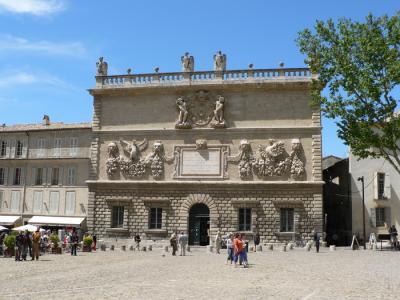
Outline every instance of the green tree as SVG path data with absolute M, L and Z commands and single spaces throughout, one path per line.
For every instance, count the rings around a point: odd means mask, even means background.
M 400 11 L 393 16 L 374 17 L 370 14 L 366 17 L 365 22 L 357 22 L 344 18 L 338 20 L 336 24 L 331 19 L 327 21 L 317 21 L 314 30 L 306 29 L 300 32 L 296 41 L 302 53 L 306 55 L 306 62 L 310 67 L 312 72 L 318 74 L 318 79 L 312 83 L 312 94 L 313 104 L 321 106 L 321 110 L 326 117 L 335 119 L 338 126 L 338 135 L 351 149 L 352 153 L 362 158 L 373 157 L 382 157 L 391 163 L 400 174 L 400 116 L 397 110 L 398 98 L 400 91 L 399 83 L 400 79 Z

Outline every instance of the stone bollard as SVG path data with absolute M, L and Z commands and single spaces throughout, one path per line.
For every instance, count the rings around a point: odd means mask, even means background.
M 113 245 L 111 245 L 110 250 L 113 251 L 114 251 L 115 246 Z
M 262 252 L 262 246 L 260 245 L 259 244 L 256 248 L 257 252 Z
M 190 252 L 190 246 L 188 245 L 186 249 L 187 252 Z
M 134 246 L 132 244 L 129 248 L 130 251 L 134 251 Z
M 141 251 L 146 252 L 147 249 L 146 246 L 143 246 L 141 249 Z
M 164 252 L 169 252 L 168 246 L 165 246 L 164 248 Z
M 212 245 L 208 245 L 207 248 L 207 252 L 209 253 L 213 253 L 213 246 Z
M 122 251 L 126 251 L 126 245 L 122 245 L 121 248 Z
M 152 251 L 152 245 L 149 245 L 148 247 L 148 251 Z
M 329 248 L 330 251 L 335 251 L 336 250 L 336 246 L 335 245 L 331 245 Z
M 106 245 L 105 244 L 101 244 L 100 247 L 101 251 L 106 251 Z
M 287 245 L 285 244 L 283 244 L 281 248 L 282 253 L 283 252 L 286 252 L 287 250 Z
M 310 251 L 311 249 L 312 244 L 309 242 L 307 242 L 304 248 L 305 248 L 306 251 Z
M 274 248 L 272 243 L 268 244 L 267 245 L 267 250 L 273 251 L 273 247 Z

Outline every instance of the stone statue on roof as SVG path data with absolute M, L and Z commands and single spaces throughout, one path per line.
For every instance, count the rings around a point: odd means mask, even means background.
M 218 51 L 214 56 L 214 71 L 225 71 L 226 69 L 226 54 L 224 54 L 220 51 Z
M 193 72 L 194 70 L 194 57 L 192 56 L 187 52 L 181 58 L 182 68 L 183 72 Z
M 103 57 L 100 57 L 98 62 L 96 62 L 97 71 L 96 75 L 99 76 L 107 76 L 108 66 L 107 61 L 106 63 L 103 59 Z

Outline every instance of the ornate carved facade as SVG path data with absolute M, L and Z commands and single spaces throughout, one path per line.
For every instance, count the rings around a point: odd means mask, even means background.
M 162 81 L 163 74 L 157 73 L 147 85 L 135 80 L 135 75 L 131 73 L 128 81 L 121 86 L 110 85 L 111 80 L 96 81 L 98 85 L 90 91 L 96 104 L 97 143 L 92 149 L 92 164 L 97 172 L 89 182 L 92 205 L 90 228 L 101 236 L 113 236 L 117 234 L 128 237 L 139 232 L 151 239 L 165 238 L 175 230 L 188 230 L 190 241 L 201 244 L 206 234 L 210 238 L 218 229 L 225 233 L 235 231 L 244 231 L 251 235 L 258 231 L 263 240 L 276 242 L 291 239 L 308 238 L 314 228 L 321 230 L 322 222 L 322 200 L 320 126 L 318 109 L 309 106 L 309 87 L 312 78 L 311 74 L 298 77 L 290 75 L 282 82 L 285 73 L 284 69 L 277 70 L 277 81 L 264 70 L 251 69 L 245 74 L 235 71 L 226 71 L 226 56 L 219 51 L 214 57 L 214 72 L 194 72 L 194 58 L 187 53 L 181 58 L 183 73 L 177 73 L 173 81 Z M 122 224 L 114 227 L 112 211 L 116 207 L 124 207 Z M 186 209 L 181 208 L 192 195 L 200 195 L 199 200 Z

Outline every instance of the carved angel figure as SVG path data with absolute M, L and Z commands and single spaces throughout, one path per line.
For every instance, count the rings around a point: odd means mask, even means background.
M 218 51 L 214 56 L 214 70 L 217 71 L 225 71 L 226 69 L 226 55 L 224 54 L 220 51 Z
M 189 114 L 185 100 L 181 97 L 179 97 L 176 102 L 177 107 L 179 111 L 179 114 L 178 119 L 176 123 L 176 128 L 190 128 L 191 126 L 189 122 L 188 121 L 188 114 Z
M 181 58 L 182 68 L 183 72 L 193 72 L 194 70 L 194 57 L 192 56 L 187 52 Z
M 148 143 L 147 139 L 145 139 L 140 143 L 136 143 L 138 142 L 134 139 L 131 143 L 123 140 L 119 140 L 125 152 L 129 153 L 129 158 L 131 162 L 135 162 L 139 161 L 142 150 L 143 151 L 147 148 L 148 144 Z
M 98 62 L 96 62 L 97 71 L 96 75 L 99 76 L 107 76 L 108 68 L 108 64 L 103 59 L 103 57 L 100 57 Z
M 214 127 L 224 127 L 225 125 L 224 112 L 225 98 L 221 96 L 219 96 L 218 95 L 217 100 L 215 103 L 214 115 L 213 122 L 210 124 Z
M 112 142 L 108 144 L 108 150 L 107 148 L 108 156 L 106 163 L 106 171 L 107 175 L 111 177 L 112 176 L 115 174 L 119 167 L 120 158 L 119 155 L 119 150 L 117 144 L 114 142 Z

